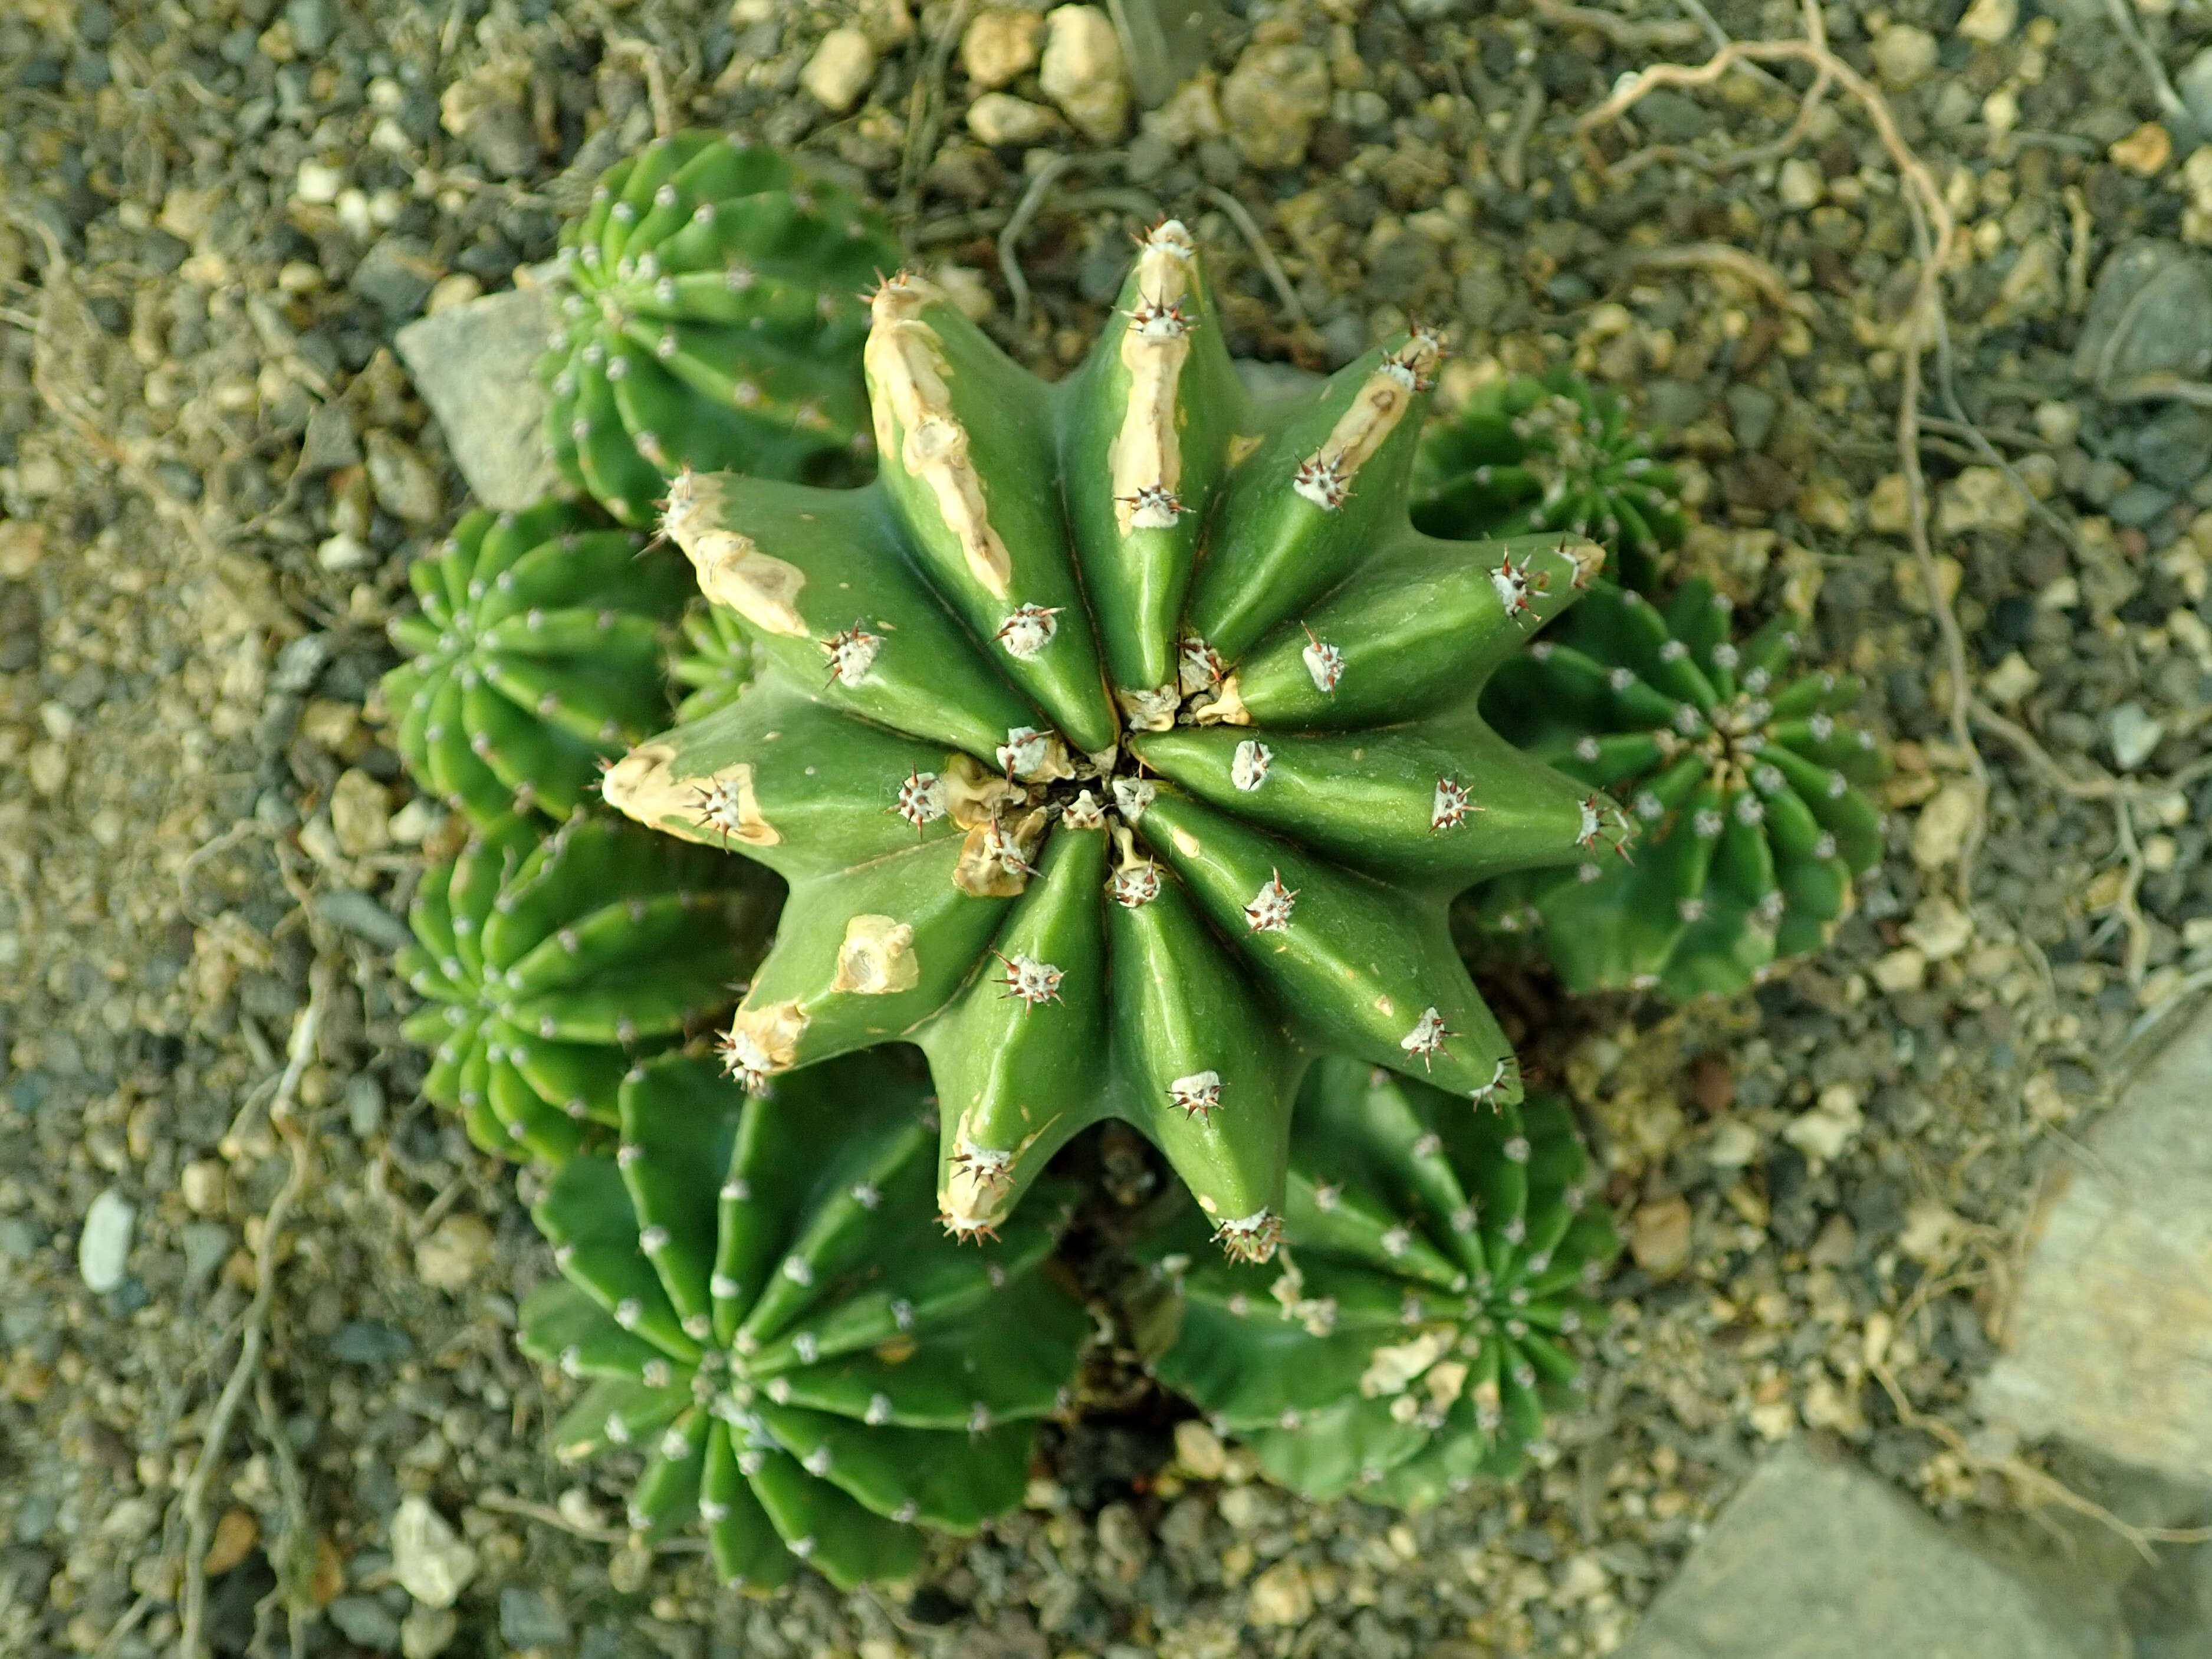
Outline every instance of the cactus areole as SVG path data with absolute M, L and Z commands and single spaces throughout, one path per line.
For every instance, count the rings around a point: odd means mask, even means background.
M 1421 331 L 1369 353 L 1303 402 L 1260 411 L 1239 388 L 1191 237 L 1172 221 L 1150 233 L 1088 364 L 1055 387 L 1015 366 L 931 285 L 902 273 L 876 289 L 865 360 L 880 472 L 868 489 L 836 493 L 726 474 L 678 476 L 663 520 L 711 600 L 751 633 L 760 675 L 734 703 L 639 745 L 606 775 L 606 799 L 645 824 L 765 861 L 793 884 L 780 933 L 723 1042 L 728 1067 L 755 1091 L 790 1068 L 889 1040 L 920 1043 L 942 1097 L 939 1202 L 948 1229 L 988 1236 L 1059 1146 L 1103 1115 L 1129 1119 L 1161 1146 L 1234 1255 L 1265 1260 L 1280 1224 L 1293 1095 L 1305 1057 L 1327 1048 L 1407 1072 L 1475 1102 L 1518 1099 L 1513 1055 L 1449 943 L 1444 913 L 1455 893 L 1491 874 L 1577 860 L 1627 820 L 1584 811 L 1590 790 L 1504 744 L 1475 713 L 1482 683 L 1595 575 L 1600 550 L 1557 535 L 1475 547 L 1422 537 L 1407 521 L 1407 485 L 1439 342 Z

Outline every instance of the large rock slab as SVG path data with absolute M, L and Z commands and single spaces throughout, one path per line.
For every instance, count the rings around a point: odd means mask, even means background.
M 1793 1440 L 1774 1451 L 1726 1508 L 1621 1650 L 1622 1659 L 2124 1659 L 2130 1647 L 2109 1585 L 2060 1585 L 2042 1571 L 2039 1586 L 1944 1528 L 1858 1466 Z
M 557 489 L 561 481 L 544 447 L 541 431 L 548 401 L 534 374 L 555 320 L 550 297 L 540 289 L 524 287 L 467 302 L 418 319 L 397 331 L 394 343 L 420 393 L 443 430 L 453 458 L 478 501 L 495 509 L 519 511 Z
M 1976 1404 L 1986 1419 L 2010 1426 L 2027 1439 L 2057 1434 L 2110 1456 L 2198 1486 L 2212 1486 L 2212 1010 L 2203 1011 L 2125 1090 L 2120 1103 L 2088 1139 L 2087 1156 L 2070 1159 L 2049 1179 L 2033 1224 L 2028 1255 L 2006 1325 L 2006 1350 L 1977 1389 Z

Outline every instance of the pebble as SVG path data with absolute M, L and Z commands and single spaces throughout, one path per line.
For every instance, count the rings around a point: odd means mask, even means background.
M 2124 771 L 2132 771 L 2141 767 L 2150 757 L 2166 733 L 2165 723 L 2151 716 L 2138 702 L 2129 701 L 2113 708 L 2107 716 L 2107 731 L 2115 763 Z
M 2018 650 L 2008 653 L 1984 678 L 1983 684 L 1984 695 L 1999 708 L 2008 708 L 2018 703 L 2040 684 L 2041 675 Z
M 1270 1567 L 1255 1578 L 1248 1590 L 1246 1612 L 1249 1621 L 1256 1626 L 1292 1626 L 1304 1624 L 1314 1613 L 1316 1604 L 1307 1569 L 1295 1560 L 1284 1560 Z
M 1783 207 L 1793 210 L 1804 210 L 1818 204 L 1826 193 L 1825 174 L 1817 164 L 1803 157 L 1793 157 L 1782 163 L 1777 177 L 1777 192 Z
M 433 1288 L 456 1293 L 465 1291 L 479 1278 L 493 1260 L 494 1235 L 486 1222 L 473 1215 L 447 1216 L 415 1247 L 414 1261 L 417 1278 Z
M 362 858 L 384 850 L 390 845 L 388 800 L 385 786 L 366 772 L 349 768 L 340 775 L 333 785 L 330 803 L 331 827 L 340 848 L 348 857 Z
M 1070 4 L 1058 7 L 1046 17 L 1046 39 L 1039 65 L 1039 85 L 1075 126 L 1096 143 L 1113 143 L 1121 137 L 1127 125 L 1130 98 L 1119 40 L 1105 12 L 1092 4 Z
M 436 1659 L 449 1648 L 458 1634 L 459 1617 L 452 1609 L 416 1605 L 400 1622 L 400 1650 L 404 1659 Z
M 1999 45 L 2009 37 L 2018 21 L 2018 0 L 1974 0 L 1955 26 L 1956 35 L 1985 45 Z
M 2201 131 L 2212 132 L 2212 46 L 2201 49 L 2174 79 L 2175 87 L 2189 112 Z
M 1924 870 L 1938 869 L 1957 860 L 1978 811 L 1977 795 L 1972 784 L 1956 781 L 1942 785 L 1921 810 L 1914 822 L 1910 842 L 1911 854 L 1917 866 Z
M 383 236 L 368 249 L 349 280 L 349 287 L 382 311 L 388 320 L 395 322 L 417 316 L 444 270 L 434 258 L 428 245 L 413 237 L 397 234 Z
M 496 510 L 522 510 L 553 490 L 559 480 L 541 438 L 547 398 L 533 372 L 553 322 L 542 289 L 520 288 L 431 314 L 399 330 L 393 339 L 398 353 L 442 430 L 455 464 L 477 500 Z
M 83 1283 L 95 1293 L 106 1294 L 123 1284 L 135 1226 L 136 1206 L 115 1188 L 110 1187 L 98 1194 L 88 1206 L 79 1237 L 77 1253 L 79 1272 Z
M 207 1216 L 222 1214 L 228 1202 L 228 1173 L 226 1166 L 218 1159 L 199 1159 L 189 1164 L 179 1173 L 179 1193 L 187 1209 L 196 1215 Z
M 1960 954 L 1975 938 L 1972 920 L 1954 902 L 1938 895 L 1924 898 L 1915 910 L 1912 919 L 1900 930 L 1909 943 L 1921 950 L 1929 962 L 1946 960 Z
M 2185 490 L 2212 466 L 2212 414 L 2189 404 L 2176 402 L 2163 408 L 2136 433 L 2134 451 L 2136 464 L 2144 477 L 2169 490 Z
M 1877 74 L 1885 86 L 1900 91 L 1919 83 L 1937 64 L 1939 47 L 1931 33 L 1911 24 L 1893 23 L 1881 31 L 1873 43 L 1873 57 Z
M 828 111 L 841 114 L 851 108 L 875 76 L 877 51 L 865 33 L 855 27 L 837 27 L 825 35 L 799 75 L 801 87 Z
M 554 1647 L 568 1644 L 573 1636 L 570 1622 L 540 1591 L 510 1585 L 501 1590 L 499 1599 L 499 1624 L 501 1638 L 511 1647 L 520 1650 Z
M 374 428 L 365 434 L 366 465 L 371 488 L 380 506 L 396 518 L 412 524 L 427 525 L 440 520 L 443 510 L 442 492 L 435 472 L 413 447 L 388 432 Z
M 1044 19 L 1034 12 L 992 6 L 978 13 L 969 24 L 961 39 L 961 62 L 972 84 L 981 91 L 991 91 L 1010 83 L 1037 64 Z
M 1220 1480 L 1227 1468 L 1227 1452 L 1222 1441 L 1202 1420 L 1194 1418 L 1177 1422 L 1175 1431 L 1176 1461 L 1191 1475 L 1200 1480 Z
M 1680 1272 L 1688 1261 L 1692 1242 L 1693 1215 L 1687 1200 L 1678 1194 L 1645 1202 L 1636 1210 L 1630 1226 L 1629 1249 L 1635 1263 L 1655 1279 L 1665 1279 Z
M 2161 371 L 2197 379 L 2212 365 L 2212 266 L 2172 241 L 2138 240 L 2123 244 L 2100 268 L 2076 343 L 2073 368 L 2077 378 L 2102 388 Z
M 1813 1109 L 1796 1116 L 1782 1129 L 1782 1138 L 1813 1159 L 1831 1162 L 1857 1139 L 1865 1124 L 1857 1094 L 1849 1084 L 1835 1084 L 1822 1091 Z
M 1243 52 L 1223 85 L 1221 105 L 1231 139 L 1249 164 L 1256 167 L 1290 167 L 1303 160 L 1315 125 L 1329 112 L 1333 87 L 1327 60 L 1318 49 L 1298 43 L 1254 44 Z
M 2030 505 L 2003 472 L 1994 467 L 1969 466 L 1945 485 L 1938 495 L 1935 526 L 1937 536 L 1950 536 L 1970 531 L 2019 532 L 2027 526 Z
M 1060 118 L 1052 109 L 1007 94 L 989 92 L 976 99 L 969 106 L 966 118 L 970 131 L 987 145 L 1037 143 L 1061 127 Z
M 1876 960 L 1867 971 L 1876 987 L 1888 995 L 1897 995 L 1922 988 L 1925 985 L 1928 961 L 1925 952 L 1915 946 L 1908 945 L 1889 952 Z
M 325 1611 L 331 1622 L 350 1644 L 380 1652 L 388 1652 L 398 1648 L 401 1643 L 400 1622 L 375 1596 L 348 1595 L 336 1598 Z
M 2114 164 L 2145 178 L 2154 176 L 2164 168 L 2172 158 L 2173 146 L 2170 132 L 2161 122 L 2151 121 L 2142 124 L 2133 132 L 2108 147 L 2107 156 Z
M 410 1495 L 403 1499 L 393 1514 L 389 1529 L 393 1577 L 417 1602 L 434 1607 L 450 1607 L 479 1569 L 477 1551 L 463 1540 L 425 1498 Z

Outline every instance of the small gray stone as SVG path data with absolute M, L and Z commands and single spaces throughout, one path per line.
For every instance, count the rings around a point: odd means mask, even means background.
M 459 1616 L 449 1608 L 435 1608 L 418 1605 L 410 1611 L 400 1625 L 400 1642 L 403 1659 L 436 1659 L 451 1645 L 458 1632 Z
M 329 0 L 288 0 L 284 13 L 295 46 L 304 57 L 313 58 L 323 52 L 331 42 L 336 28 Z
M 77 1253 L 80 1277 L 88 1288 L 101 1295 L 117 1289 L 124 1279 L 135 1225 L 136 1208 L 116 1188 L 109 1187 L 96 1196 L 88 1207 L 80 1235 Z
M 510 1586 L 501 1589 L 499 1598 L 499 1622 L 501 1638 L 511 1647 L 518 1649 L 544 1648 L 567 1644 L 571 1638 L 571 1627 L 564 1614 L 537 1589 Z
M 2160 410 L 2137 434 L 2134 447 L 2136 465 L 2143 476 L 2171 490 L 2185 490 L 2212 465 L 2212 413 L 2187 404 L 2173 403 Z
M 378 505 L 394 517 L 410 524 L 428 525 L 442 515 L 443 496 L 436 473 L 416 451 L 400 439 L 379 428 L 366 434 L 367 471 Z
M 2165 734 L 2165 724 L 2148 714 L 2141 704 L 2132 701 L 2122 703 L 2112 710 L 2106 720 L 2115 763 L 2124 771 L 2133 771 L 2145 763 Z
M 2007 1349 L 1978 1387 L 1974 1401 L 1984 1416 L 2031 1438 L 2056 1433 L 2118 1460 L 2203 1487 L 2212 1480 L 2212 1013 L 2201 1012 L 2123 1092 L 2118 1105 L 2094 1130 L 2085 1155 L 2060 1161 L 2046 1186 L 2031 1249 L 2006 1316 Z
M 1756 386 L 1741 383 L 1731 386 L 1725 395 L 1735 437 L 1741 450 L 1760 451 L 1771 433 L 1778 411 L 1778 402 L 1772 394 Z
M 401 1623 L 376 1597 L 349 1595 L 334 1600 L 326 1609 L 327 1616 L 343 1636 L 356 1645 L 380 1652 L 392 1651 L 401 1646 Z
M 552 315 L 542 289 L 521 289 L 479 299 L 410 324 L 397 333 L 394 344 L 443 431 L 454 461 L 477 500 L 495 510 L 521 510 L 557 489 L 561 481 L 546 453 L 541 434 L 548 400 L 534 377 L 537 361 L 545 349 Z
M 2089 1581 L 2070 1585 L 2031 1581 L 1972 1548 L 1864 1470 L 1793 1440 L 1774 1451 L 1723 1512 L 1620 1651 L 1622 1659 L 1864 1659 L 1869 1654 L 1943 1656 L 1943 1659 L 2104 1659 L 2128 1650 L 2112 1587 Z
M 410 930 L 369 895 L 354 889 L 334 888 L 315 895 L 310 904 L 316 915 L 335 926 L 397 951 L 413 939 Z
M 343 1325 L 329 1339 L 329 1350 L 333 1358 L 343 1363 L 360 1364 L 386 1364 L 405 1358 L 413 1352 L 413 1342 L 404 1332 L 375 1322 L 353 1321 Z
M 2105 509 L 2115 523 L 2124 527 L 2146 528 L 2155 522 L 2173 507 L 2178 498 L 2176 493 L 2150 483 L 2139 481 L 2122 490 L 2109 501 Z
M 2077 378 L 2104 391 L 2145 374 L 2166 373 L 2198 379 L 2212 363 L 2212 266 L 2175 242 L 2140 239 L 2124 244 L 2108 258 L 2100 272 L 2077 343 L 2073 368 Z
M 388 320 L 394 322 L 416 316 L 444 270 L 433 257 L 428 246 L 416 238 L 392 233 L 377 240 L 362 258 L 348 285 L 384 313 Z
M 334 400 L 319 404 L 310 417 L 302 439 L 298 469 L 302 475 L 313 476 L 360 463 L 362 457 L 355 422 L 346 404 Z
M 188 1224 L 181 1230 L 180 1239 L 185 1255 L 186 1283 L 197 1287 L 207 1282 L 230 1252 L 233 1236 L 228 1228 L 216 1222 L 200 1221 Z
M 1290 364 L 1256 359 L 1237 358 L 1231 362 L 1246 392 L 1262 404 L 1278 403 L 1307 395 L 1324 382 L 1326 376 Z

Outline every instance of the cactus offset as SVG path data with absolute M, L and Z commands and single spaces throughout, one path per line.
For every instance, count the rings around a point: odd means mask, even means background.
M 1194 1402 L 1220 1432 L 1243 1439 L 1271 1477 L 1317 1499 L 1350 1492 L 1370 1502 L 1419 1507 L 1484 1477 L 1510 1476 L 1542 1433 L 1544 1410 L 1577 1387 L 1572 1338 L 1604 1318 L 1593 1293 L 1619 1249 L 1609 1212 L 1588 1192 L 1589 1172 L 1565 1103 L 1545 1094 L 1475 1114 L 1438 1090 L 1331 1056 L 1310 1072 L 1300 1098 L 1282 1255 L 1272 1268 L 1203 1260 L 1194 1229 L 1152 1247 L 1153 1270 L 1176 1291 L 1155 1374 Z
M 1657 582 L 1659 556 L 1680 544 L 1685 528 L 1674 471 L 1651 458 L 1645 437 L 1631 426 L 1620 398 L 1562 368 L 1541 377 L 1505 376 L 1478 386 L 1460 414 L 1434 424 L 1425 434 L 1416 465 L 1410 515 L 1426 534 L 1472 541 L 1549 530 L 1593 538 L 1607 546 L 1617 580 L 1646 592 Z
M 635 536 L 606 529 L 586 508 L 548 502 L 519 514 L 469 513 L 436 556 L 414 561 L 408 572 L 422 608 L 391 623 L 392 638 L 410 658 L 382 681 L 397 746 L 417 781 L 484 825 L 517 809 L 566 819 L 587 794 L 604 763 L 667 718 L 668 701 L 661 684 L 662 633 L 681 609 L 686 584 L 681 565 L 661 553 L 641 556 Z
M 1675 998 L 1737 991 L 1763 977 L 1773 962 L 1821 945 L 1850 904 L 1852 877 L 1877 865 L 1883 850 L 1880 811 L 1858 787 L 1882 776 L 1886 763 L 1870 732 L 1840 720 L 1861 697 L 1856 679 L 1820 672 L 1788 678 L 1798 640 L 1784 617 L 1737 642 L 1727 601 L 1702 579 L 1685 584 L 1662 608 L 1620 590 L 1602 589 L 1493 680 L 1484 706 L 1503 732 L 1571 775 L 1627 801 L 1641 830 L 1634 867 L 1593 851 L 1576 870 L 1510 877 L 1492 884 L 1473 900 L 1480 920 L 1492 930 L 1534 933 L 1570 989 L 1659 987 Z
M 405 1034 L 434 1049 L 424 1094 L 461 1112 L 471 1139 L 486 1152 L 560 1161 L 587 1141 L 592 1123 L 612 1124 L 616 1087 L 635 1054 L 684 1033 L 728 1006 L 727 984 L 757 962 L 775 915 L 774 882 L 750 867 L 642 833 L 623 823 L 578 817 L 540 844 L 533 824 L 512 816 L 482 830 L 454 862 L 426 872 L 410 914 L 416 942 L 398 953 L 398 971 L 430 1004 L 406 1021 Z
M 755 666 L 750 642 L 736 615 L 719 606 L 700 605 L 687 612 L 682 620 L 682 643 L 669 662 L 670 677 L 687 691 L 674 712 L 678 723 L 696 721 L 734 702 L 752 678 Z
M 694 131 L 663 139 L 610 170 L 596 189 L 590 211 L 562 234 L 563 328 L 538 371 L 552 394 L 545 434 L 559 469 L 626 524 L 650 520 L 669 476 L 686 466 L 837 484 L 865 471 L 867 407 L 858 355 L 868 323 L 860 291 L 902 258 L 879 219 L 826 180 L 798 180 L 779 155 Z
M 629 1502 L 629 1526 L 648 1537 L 697 1524 L 722 1579 L 767 1588 L 809 1563 L 841 1587 L 909 1575 L 921 1562 L 921 1525 L 964 1533 L 1021 1502 L 1036 1420 L 1061 1405 L 1089 1322 L 1041 1273 L 1060 1215 L 1040 1204 L 979 1256 L 938 1234 L 928 1220 L 933 1141 L 916 1081 L 886 1058 L 860 1056 L 781 1080 L 777 1102 L 750 1101 L 707 1060 L 671 1055 L 633 1071 L 620 1087 L 621 1149 L 571 1158 L 532 1212 L 563 1276 L 533 1292 L 522 1309 L 524 1352 L 591 1384 L 554 1433 L 562 1459 L 635 1446 L 647 1455 Z
M 1170 222 L 1149 235 L 1090 363 L 1058 388 L 1024 373 L 927 283 L 901 275 L 876 291 L 866 359 L 880 465 L 875 484 L 834 494 L 733 475 L 679 475 L 664 521 L 709 599 L 744 621 L 761 673 L 735 703 L 642 744 L 608 775 L 606 799 L 647 824 L 763 860 L 795 884 L 781 931 L 727 1033 L 728 1064 L 753 1087 L 790 1068 L 898 1037 L 922 1045 L 944 1100 L 939 1199 L 947 1226 L 969 1237 L 998 1226 L 1055 1148 L 1103 1115 L 1127 1117 L 1159 1143 L 1234 1253 L 1264 1258 L 1279 1221 L 1299 1044 L 1334 1047 L 1480 1100 L 1518 1098 L 1510 1049 L 1451 946 L 1443 914 L 1451 896 L 1478 878 L 1576 858 L 1588 790 L 1511 750 L 1474 713 L 1480 684 L 1589 582 L 1601 550 L 1558 536 L 1480 550 L 1419 536 L 1405 521 L 1406 484 L 1438 342 L 1421 333 L 1369 354 L 1301 403 L 1256 410 L 1231 372 L 1207 284 L 1187 233 Z

